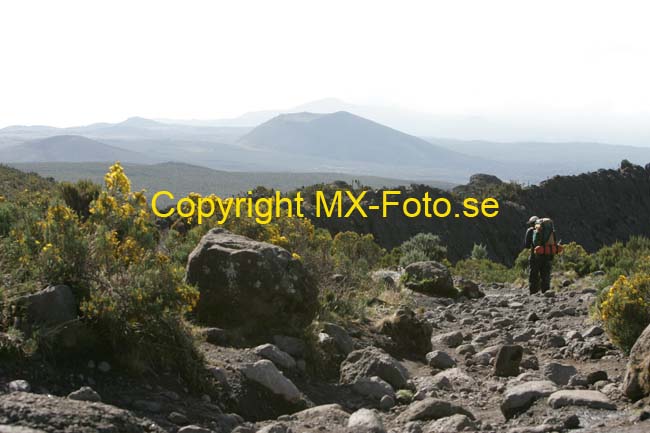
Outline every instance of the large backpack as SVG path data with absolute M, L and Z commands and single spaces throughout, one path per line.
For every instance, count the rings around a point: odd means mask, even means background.
M 561 246 L 557 245 L 553 221 L 549 218 L 540 218 L 535 222 L 533 234 L 533 241 L 534 251 L 536 254 L 553 255 L 561 252 Z

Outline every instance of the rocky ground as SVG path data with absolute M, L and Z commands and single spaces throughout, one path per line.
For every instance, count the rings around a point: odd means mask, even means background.
M 509 285 L 482 287 L 485 298 L 452 300 L 411 293 L 408 308 L 395 309 L 378 301 L 378 317 L 388 315 L 380 324 L 373 319 L 348 325 L 347 330 L 327 322 L 320 325 L 317 341 L 311 343 L 291 337 L 276 336 L 265 344 L 248 347 L 231 347 L 226 333 L 216 329 L 205 330 L 206 341 L 202 346 L 211 375 L 220 386 L 204 395 L 191 395 L 178 378 L 160 371 L 141 380 L 125 377 L 100 360 L 86 359 L 77 366 L 54 366 L 44 360 L 28 365 L 3 365 L 0 404 L 0 432 L 239 432 L 441 432 L 466 431 L 505 432 L 647 432 L 650 428 L 648 400 L 633 404 L 623 396 L 622 387 L 627 358 L 608 341 L 601 328 L 590 319 L 589 307 L 595 295 L 593 276 L 542 295 L 529 296 L 520 288 Z M 316 359 L 310 343 L 318 348 Z

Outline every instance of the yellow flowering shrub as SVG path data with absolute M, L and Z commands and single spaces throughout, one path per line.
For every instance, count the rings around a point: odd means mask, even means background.
M 96 330 L 115 356 L 114 361 L 139 372 L 171 369 L 177 371 L 193 385 L 202 366 L 201 358 L 193 344 L 191 335 L 183 324 L 183 316 L 195 308 L 199 298 L 198 290 L 184 282 L 184 267 L 159 249 L 159 232 L 149 211 L 144 192 L 131 192 L 131 184 L 121 165 L 117 162 L 107 172 L 103 189 L 86 185 L 81 188 L 89 193 L 79 194 L 80 185 L 70 185 L 58 196 L 42 197 L 34 193 L 32 202 L 21 202 L 20 195 L 11 203 L 1 203 L 2 207 L 10 205 L 19 212 L 6 228 L 9 236 L 5 237 L 0 232 L 0 275 L 5 275 L 5 286 L 13 293 L 37 290 L 48 284 L 68 284 L 78 296 L 83 320 Z
M 599 317 L 604 322 L 604 327 L 611 340 L 625 351 L 629 351 L 638 337 L 650 323 L 650 274 L 644 273 L 636 273 L 630 277 L 620 276 L 610 288 L 602 291 L 598 301 L 597 310 Z

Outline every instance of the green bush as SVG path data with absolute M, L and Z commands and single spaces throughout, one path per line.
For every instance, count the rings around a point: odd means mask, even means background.
M 471 259 L 476 260 L 484 260 L 489 259 L 488 251 L 486 246 L 482 244 L 474 244 L 472 250 L 470 257 Z
M 572 242 L 563 246 L 563 252 L 555 257 L 555 261 L 556 265 L 559 270 L 570 271 L 575 271 L 580 276 L 584 276 L 597 270 L 596 261 L 582 246 L 574 242 Z
M 438 261 L 443 261 L 446 257 L 447 249 L 441 242 L 439 236 L 429 233 L 419 233 L 403 243 L 399 247 L 402 254 L 400 261 L 400 266 L 406 266 L 417 261 L 425 261 L 429 260 Z

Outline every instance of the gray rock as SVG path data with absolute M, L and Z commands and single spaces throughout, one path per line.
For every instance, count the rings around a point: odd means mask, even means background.
M 375 411 L 367 409 L 359 409 L 351 415 L 348 421 L 348 428 L 355 432 L 364 433 L 385 433 L 385 429 L 381 420 Z
M 550 381 L 529 381 L 508 388 L 504 394 L 504 397 L 500 407 L 502 412 L 507 420 L 518 414 L 526 411 L 537 399 L 548 396 L 557 391 L 557 387 Z
M 225 346 L 228 342 L 228 337 L 227 332 L 223 329 L 215 327 L 204 328 L 203 333 L 207 342 L 211 344 L 219 346 Z
M 288 251 L 280 247 L 233 234 L 221 228 L 215 228 L 206 233 L 189 257 L 186 274 L 187 282 L 197 286 L 201 295 L 196 311 L 199 320 L 212 325 L 239 329 L 244 333 L 269 335 L 273 330 L 290 333 L 304 329 L 315 318 L 318 302 L 318 291 L 304 269 L 300 260 L 294 259 Z
M 612 403 L 606 395 L 598 391 L 586 390 L 562 390 L 554 393 L 549 396 L 548 402 L 551 407 L 555 409 L 568 406 L 582 406 L 594 409 L 616 410 L 616 405 Z
M 261 385 L 273 393 L 282 397 L 289 402 L 296 403 L 302 401 L 302 396 L 300 392 L 293 382 L 284 376 L 271 361 L 266 360 L 262 360 L 250 365 L 245 366 L 242 371 L 245 377 Z
M 214 431 L 209 429 L 204 428 L 200 426 L 194 425 L 186 425 L 188 426 L 181 427 L 178 431 L 178 433 L 214 433 Z
M 456 348 L 456 353 L 459 355 L 473 355 L 477 352 L 476 351 L 475 347 L 471 344 L 462 344 Z
M 109 363 L 105 361 L 103 361 L 98 364 L 97 368 L 100 372 L 104 373 L 108 373 L 111 369 L 111 367 Z
M 394 398 L 395 394 L 394 390 L 389 383 L 376 376 L 374 376 L 369 378 L 363 377 L 358 378 L 356 382 L 352 385 L 352 389 L 357 393 L 366 397 L 378 400 L 382 399 L 383 397 L 387 395 Z
M 446 386 L 446 383 L 450 384 L 451 388 L 458 391 L 473 391 L 476 386 L 476 382 L 474 379 L 459 368 L 453 368 L 442 371 L 433 377 L 433 382 L 439 384 L 444 383 Z
M 345 355 L 350 354 L 354 349 L 354 342 L 345 329 L 338 325 L 331 323 L 323 323 L 322 327 L 322 331 L 328 335 L 333 339 L 335 344 L 339 351 Z
M 188 424 L 189 422 L 188 418 L 183 414 L 178 412 L 172 412 L 168 415 L 167 419 L 174 424 L 182 426 Z
M 400 389 L 406 387 L 409 376 L 405 367 L 398 361 L 382 350 L 374 347 L 368 347 L 350 353 L 340 366 L 340 382 L 344 384 L 352 384 L 361 378 L 368 378 L 376 376 L 389 383 L 395 389 Z
M 150 421 L 140 418 L 125 410 L 101 403 L 72 400 L 55 396 L 16 392 L 0 396 L 0 413 L 3 419 L 13 420 L 26 428 L 45 431 L 52 433 L 87 433 L 108 432 L 141 433 L 163 433 L 163 430 Z M 148 426 L 146 431 L 144 426 Z
M 281 350 L 285 352 L 294 357 L 300 358 L 304 357 L 305 351 L 306 346 L 304 341 L 300 339 L 295 337 L 279 335 L 273 336 L 273 340 L 276 346 Z
M 434 335 L 431 338 L 431 342 L 434 347 L 442 345 L 450 348 L 454 348 L 460 346 L 463 342 L 463 335 L 461 331 L 455 331 L 446 333 Z
M 264 344 L 254 348 L 253 350 L 257 355 L 261 357 L 269 360 L 277 366 L 282 369 L 286 369 L 288 370 L 296 368 L 296 361 L 288 353 L 284 352 L 274 345 L 270 344 Z
M 262 428 L 255 433 L 292 433 L 293 431 L 290 427 L 283 423 L 275 423 L 270 425 L 269 425 Z
M 626 396 L 634 401 L 638 400 L 646 396 L 650 395 L 650 325 L 648 325 L 636 341 L 631 350 L 628 361 L 623 386 L 623 390 Z
M 22 380 L 15 380 L 8 383 L 8 388 L 10 392 L 30 392 L 31 390 L 31 386 L 28 381 Z
M 447 352 L 435 350 L 426 354 L 426 359 L 429 366 L 438 369 L 446 369 L 454 367 L 456 364 L 456 362 Z
M 91 387 L 85 386 L 77 390 L 70 393 L 67 398 L 75 400 L 94 402 L 98 402 L 101 401 L 101 396 L 95 391 Z
M 442 418 L 451 416 L 457 414 L 465 415 L 474 420 L 474 416 L 468 411 L 460 406 L 440 399 L 432 398 L 426 398 L 426 399 L 412 403 L 408 408 L 397 417 L 397 421 L 400 422 L 436 420 Z
M 47 433 L 43 430 L 38 429 L 38 430 L 27 427 L 25 427 L 14 425 L 0 425 L 0 433 Z
M 489 365 L 491 360 L 495 358 L 500 348 L 499 344 L 494 346 L 491 346 L 484 349 L 478 353 L 473 357 L 476 363 L 485 366 Z
M 594 384 L 600 381 L 607 381 L 608 379 L 608 375 L 606 371 L 598 370 L 588 374 L 586 378 L 588 384 Z
M 573 366 L 552 362 L 544 366 L 543 370 L 543 374 L 546 378 L 559 385 L 567 385 L 571 377 L 577 374 L 577 369 Z
M 424 261 L 410 264 L 405 268 L 405 272 L 402 280 L 406 288 L 432 296 L 451 298 L 457 297 L 459 293 L 454 287 L 452 276 L 448 268 L 439 262 L 431 261 Z
M 601 327 L 597 326 L 592 326 L 582 334 L 584 338 L 587 338 L 594 337 L 602 335 L 604 331 Z
M 477 299 L 485 297 L 485 293 L 481 291 L 478 284 L 473 281 L 464 279 L 460 277 L 457 281 L 457 287 L 460 292 L 461 296 L 463 296 L 469 299 Z
M 45 328 L 46 327 L 53 327 L 76 319 L 78 306 L 76 299 L 72 291 L 68 286 L 62 285 L 50 286 L 36 293 L 19 297 L 15 302 L 15 306 L 21 319 L 21 330 L 27 334 L 31 334 L 33 327 Z
M 380 408 L 381 409 L 385 411 L 389 410 L 395 406 L 395 398 L 389 395 L 384 395 L 381 399 L 379 404 Z
M 494 369 L 494 375 L 502 377 L 517 376 L 519 373 L 519 368 L 523 354 L 523 347 L 518 345 L 502 345 L 499 349 L 496 355 Z
M 474 421 L 466 415 L 460 414 L 450 416 L 439 419 L 431 423 L 426 429 L 425 433 L 446 433 L 466 431 L 474 431 L 478 430 L 478 427 Z
M 579 341 L 583 341 L 584 339 L 581 333 L 577 331 L 569 331 L 566 335 L 566 340 L 570 341 L 574 340 Z

